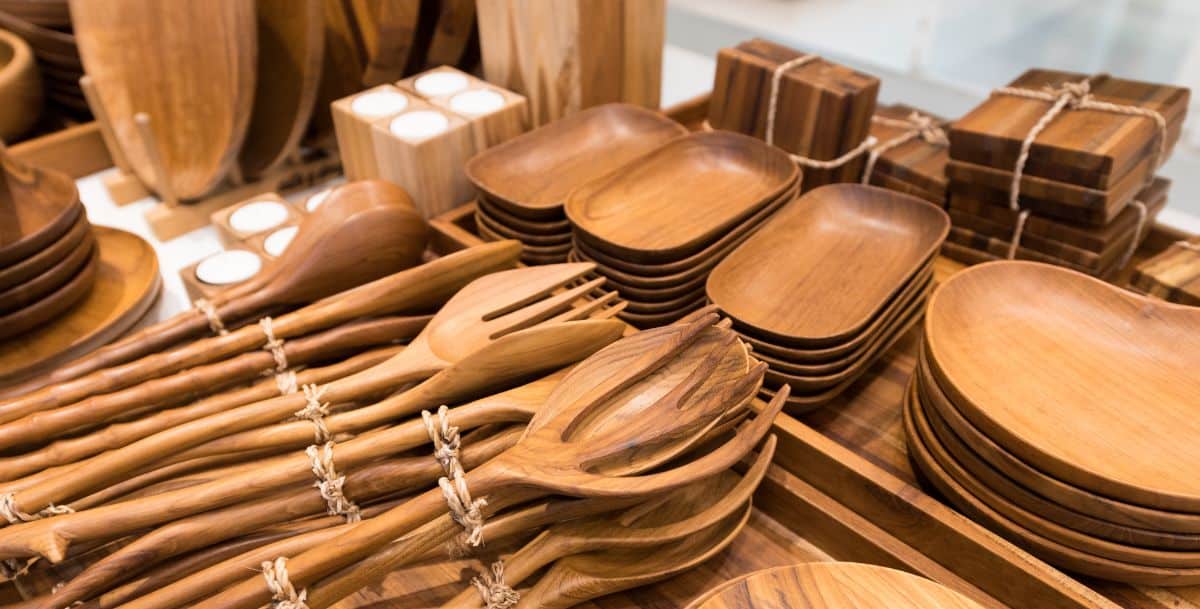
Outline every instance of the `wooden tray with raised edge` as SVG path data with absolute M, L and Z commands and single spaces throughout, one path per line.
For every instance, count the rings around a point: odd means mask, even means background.
M 742 538 L 716 560 L 667 582 L 601 601 L 604 609 L 685 607 L 692 596 L 758 564 L 784 559 L 775 548 L 810 542 L 836 558 L 890 564 L 915 549 L 923 565 L 936 566 L 943 574 L 930 576 L 988 606 L 1048 609 L 1080 608 L 1173 609 L 1200 604 L 1200 587 L 1176 588 L 1138 587 L 1067 575 L 1006 542 L 937 499 L 918 483 L 906 450 L 901 409 L 908 380 L 916 364 L 921 324 L 906 334 L 848 390 L 824 407 L 800 418 L 781 414 L 773 429 L 780 441 L 772 471 L 756 498 L 756 512 Z M 472 205 L 465 205 L 432 220 L 432 245 L 441 254 L 482 242 L 474 233 Z M 371 609 L 406 607 L 425 598 L 424 585 L 405 583 L 412 571 L 391 576 L 379 592 L 361 592 L 346 607 L 365 607 L 382 598 L 393 599 Z M 1136 263 L 1162 251 L 1187 234 L 1156 224 L 1128 267 L 1117 279 L 1124 281 Z M 865 528 L 852 531 L 825 518 L 811 527 L 814 492 L 845 511 Z M 703 97 L 688 101 L 667 113 L 695 129 L 705 116 Z M 941 281 L 964 266 L 940 255 L 934 262 L 935 281 Z M 888 562 L 880 562 L 878 541 L 899 544 L 887 547 Z M 790 560 L 803 560 L 801 547 Z

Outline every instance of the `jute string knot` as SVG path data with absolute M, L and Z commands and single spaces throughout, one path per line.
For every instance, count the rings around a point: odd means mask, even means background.
M 327 442 L 321 447 L 314 445 L 307 448 L 306 453 L 310 459 L 312 466 L 312 470 L 317 479 L 314 485 L 318 490 L 327 503 L 327 513 L 334 516 L 343 515 L 349 523 L 361 521 L 361 510 L 356 504 L 345 496 L 344 492 L 345 476 L 338 474 L 333 461 L 333 452 L 334 442 Z
M 206 318 L 210 330 L 214 335 L 223 336 L 229 333 L 212 303 L 206 299 L 198 299 L 193 302 L 194 308 L 203 314 Z
M 461 439 L 458 428 L 450 425 L 448 417 L 448 409 L 447 405 L 441 405 L 437 411 L 436 418 L 426 410 L 421 413 L 428 434 L 434 446 L 434 456 L 447 475 L 451 475 L 453 465 L 459 458 L 461 443 Z
M 1128 264 L 1139 245 L 1148 215 L 1148 211 L 1147 206 L 1141 201 L 1135 200 L 1130 203 L 1135 207 L 1138 214 L 1138 219 L 1135 231 L 1128 247 L 1123 255 L 1117 268 L 1123 268 Z
M 268 351 L 272 356 L 275 362 L 275 373 L 281 373 L 289 368 L 286 353 L 283 348 L 284 344 L 283 340 L 276 337 L 273 328 L 273 321 L 271 317 L 267 316 L 259 320 L 259 324 L 263 331 L 267 339 L 262 348 Z
M 287 558 L 279 557 L 272 561 L 263 561 L 262 566 L 262 572 L 268 588 L 272 594 L 271 609 L 308 609 L 306 603 L 307 589 L 297 591 L 290 581 L 286 567 Z
M 277 387 L 281 396 L 289 395 L 298 392 L 296 372 L 290 370 L 285 372 L 275 375 L 275 379 Z
M 327 442 L 331 439 L 331 435 L 323 417 L 329 416 L 329 409 L 330 403 L 320 401 L 329 385 L 319 387 L 314 384 L 307 384 L 302 387 L 307 402 L 304 408 L 294 413 L 294 417 L 300 420 L 309 420 L 314 426 L 315 444 L 322 444 Z
M 14 581 L 27 575 L 32 567 L 40 560 L 39 556 L 23 560 L 15 558 L 6 559 L 0 562 L 0 574 L 6 581 Z
M 14 492 L 0 494 L 0 516 L 2 516 L 11 524 L 17 524 L 23 522 L 32 522 L 43 518 L 65 514 L 73 513 L 75 511 L 67 506 L 57 506 L 53 504 L 35 514 L 30 514 L 22 511 L 16 506 Z
M 868 184 L 879 157 L 891 150 L 919 137 L 928 144 L 944 147 L 949 145 L 948 136 L 940 123 L 929 116 L 913 111 L 904 119 L 895 119 L 876 115 L 871 118 L 872 122 L 894 128 L 903 129 L 904 133 L 870 148 L 861 183 Z
M 478 576 L 472 579 L 472 583 L 479 592 L 486 609 L 510 609 L 516 606 L 520 599 L 520 594 L 504 583 L 504 562 L 499 560 L 491 564 L 491 573 L 484 571 Z
M 484 498 L 473 499 L 467 486 L 465 476 L 460 463 L 456 460 L 451 462 L 452 471 L 445 477 L 441 477 L 438 482 L 448 506 L 452 518 L 467 531 L 466 544 L 472 547 L 479 547 L 482 543 L 484 519 L 482 508 L 488 504 Z

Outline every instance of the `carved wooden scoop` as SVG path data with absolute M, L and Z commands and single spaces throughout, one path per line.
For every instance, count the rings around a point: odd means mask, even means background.
M 403 189 L 386 181 L 368 180 L 346 184 L 333 190 L 324 204 L 300 223 L 297 235 L 281 257 L 271 262 L 254 278 L 217 294 L 209 302 L 218 317 L 226 325 L 234 326 L 247 319 L 261 316 L 269 310 L 304 305 L 410 267 L 419 262 L 428 236 L 428 227 Z M 209 317 L 199 309 L 192 309 L 139 331 L 77 360 L 7 391 L 7 395 L 21 395 L 37 389 L 77 378 L 101 369 L 125 363 L 211 332 Z
M 730 441 L 695 460 L 652 474 L 638 475 L 662 465 L 694 445 L 731 410 L 739 409 L 758 391 L 764 366 L 753 365 L 744 347 L 727 328 L 713 326 L 717 319 L 714 313 L 687 325 L 658 328 L 622 339 L 585 360 L 568 374 L 517 445 L 451 484 L 487 499 L 487 510 L 500 509 L 517 501 L 554 493 L 577 496 L 642 497 L 670 491 L 726 469 L 742 457 L 765 435 L 783 403 L 776 398 L 755 421 L 743 427 Z M 290 581 L 301 587 L 362 559 L 447 510 L 442 490 L 434 489 L 381 515 L 346 528 L 333 545 L 311 549 L 287 560 Z M 271 594 L 260 576 L 227 589 L 198 605 L 204 607 L 257 607 L 269 601 Z M 458 497 L 468 510 L 463 521 L 473 523 L 480 506 L 468 497 Z

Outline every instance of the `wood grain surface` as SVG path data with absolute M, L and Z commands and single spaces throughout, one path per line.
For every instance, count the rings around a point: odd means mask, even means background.
M 948 146 L 928 143 L 919 136 L 879 154 L 874 171 L 911 184 L 922 190 L 944 196 L 946 184 L 945 168 L 949 158 Z M 876 106 L 875 116 L 887 119 L 905 121 L 915 112 L 932 119 L 937 124 L 948 127 L 949 120 L 902 103 Z M 907 133 L 906 129 L 873 121 L 869 132 L 881 145 Z
M 1200 239 L 1193 238 L 1175 243 L 1165 251 L 1137 266 L 1131 282 L 1133 288 L 1149 295 L 1170 301 L 1195 306 L 1200 305 L 1200 250 Z

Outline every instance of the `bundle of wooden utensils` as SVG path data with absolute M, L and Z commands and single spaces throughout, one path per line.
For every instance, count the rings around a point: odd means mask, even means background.
M 1059 265 L 1108 279 L 1126 264 L 1166 202 L 1168 181 L 1154 178 L 1157 169 L 1167 160 L 1181 132 L 1189 100 L 1188 89 L 1109 77 L 1031 69 L 998 91 L 950 127 L 950 160 L 946 167 L 950 192 L 949 207 L 954 224 L 946 254 L 965 262 L 1004 258 L 1030 259 Z
M 1197 309 L 1151 300 L 1071 270 L 1033 262 L 1005 261 L 975 266 L 950 278 L 933 292 L 926 316 L 923 347 L 904 407 L 910 457 L 928 480 L 964 513 L 1047 561 L 1068 570 L 1100 578 L 1138 584 L 1173 586 L 1200 584 L 1200 460 L 1196 454 L 1196 397 L 1199 393 L 1200 318 Z
M 790 412 L 804 412 L 820 406 L 841 393 L 899 338 L 920 320 L 932 282 L 932 266 L 951 224 L 944 211 L 925 201 L 873 186 L 842 184 L 821 187 L 784 206 L 756 233 L 716 266 L 706 283 L 707 298 L 733 320 L 734 330 L 753 347 L 757 357 L 769 365 L 763 392 L 768 398 L 784 387 L 791 389 L 787 404 Z

